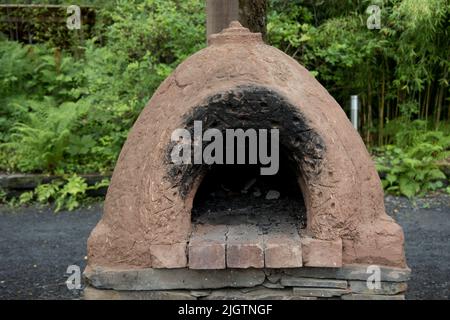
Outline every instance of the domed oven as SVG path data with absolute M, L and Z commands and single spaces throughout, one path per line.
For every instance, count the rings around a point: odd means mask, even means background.
M 229 28 L 209 37 L 209 46 L 187 59 L 161 85 L 135 123 L 119 157 L 107 195 L 102 219 L 92 232 L 88 242 L 88 265 L 85 274 L 90 286 L 86 291 L 87 298 L 113 292 L 97 289 L 114 289 L 115 298 L 145 294 L 149 298 L 220 298 L 270 298 L 339 297 L 354 298 L 377 297 L 402 298 L 409 274 L 404 255 L 402 230 L 385 212 L 383 190 L 373 163 L 361 139 L 338 104 L 309 72 L 286 54 L 263 43 L 260 33 L 252 33 L 234 21 Z M 366 280 L 375 276 L 380 275 L 373 289 Z

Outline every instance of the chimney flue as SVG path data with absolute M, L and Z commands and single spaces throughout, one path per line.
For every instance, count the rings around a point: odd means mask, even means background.
M 218 33 L 229 26 L 230 22 L 239 20 L 239 0 L 207 0 L 206 4 L 207 16 L 207 38 L 212 34 Z

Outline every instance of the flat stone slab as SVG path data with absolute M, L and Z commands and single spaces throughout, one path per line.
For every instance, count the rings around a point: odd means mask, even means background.
M 344 295 L 350 293 L 350 291 L 345 289 L 325 288 L 296 288 L 296 286 L 293 290 L 294 295 L 304 296 L 317 297 L 329 298 L 334 297 L 339 297 Z
M 405 296 L 403 295 L 380 295 L 360 294 L 347 294 L 349 295 L 344 295 L 340 298 L 343 300 L 405 300 Z
M 244 290 L 245 289 L 221 289 L 210 291 L 169 290 L 161 290 L 151 291 L 141 290 L 137 291 L 121 290 L 111 290 L 97 289 L 90 286 L 85 288 L 82 296 L 84 300 L 315 300 L 319 298 L 330 298 L 346 300 L 405 300 L 405 296 L 401 294 L 393 295 L 381 295 L 359 294 L 344 292 L 337 289 L 327 289 L 327 290 L 315 288 L 305 289 L 295 288 L 294 290 L 290 289 L 276 289 L 256 288 Z M 306 294 L 310 296 L 302 296 Z
M 274 289 L 283 289 L 286 288 L 282 285 L 278 283 L 274 283 L 267 281 L 262 284 L 265 288 Z
M 228 287 L 254 287 L 262 284 L 265 279 L 265 274 L 263 270 L 249 269 L 245 269 L 235 270 L 231 269 L 217 270 L 193 270 L 184 268 L 176 269 L 151 269 L 153 268 L 134 270 L 119 270 L 98 268 L 94 270 L 85 270 L 84 275 L 92 286 L 96 288 L 122 290 L 161 290 L 184 289 L 214 289 Z
M 174 290 L 170 291 L 128 291 L 106 290 L 95 289 L 95 288 L 89 286 L 84 289 L 83 296 L 83 300 L 196 300 L 196 298 L 187 291 L 178 291 Z
M 296 277 L 321 278 L 351 280 L 362 280 L 366 281 L 373 273 L 368 271 L 369 265 L 363 265 L 355 264 L 353 265 L 346 265 L 340 268 L 321 268 L 307 267 L 291 269 L 282 269 L 284 274 Z M 407 282 L 410 278 L 411 270 L 408 268 L 400 268 L 380 266 L 381 281 L 390 282 Z
M 304 278 L 299 278 L 287 276 L 282 277 L 280 282 L 282 286 L 295 287 L 305 287 L 326 288 L 330 288 L 347 289 L 348 285 L 347 281 L 345 280 L 322 279 Z
M 367 280 L 368 277 L 374 273 L 368 272 L 369 265 L 347 265 L 337 270 L 336 277 L 337 278 L 352 280 Z M 392 267 L 380 266 L 381 281 L 386 282 L 406 282 L 410 279 L 411 269 L 407 268 L 400 268 Z
M 257 289 L 250 291 L 244 292 L 240 290 L 227 289 L 214 291 L 209 296 L 205 297 L 205 300 L 315 300 L 317 297 L 306 297 L 298 295 L 293 294 L 293 290 L 281 289 L 275 290 L 267 289 L 261 288 L 263 289 Z
M 350 266 L 346 271 L 346 267 L 340 269 L 314 268 L 258 269 L 251 268 L 245 269 L 197 270 L 184 268 L 170 269 L 130 269 L 88 268 L 84 274 L 91 286 L 100 289 L 109 289 L 129 291 L 138 290 L 204 290 L 230 288 L 253 288 L 258 286 L 273 290 L 294 289 L 296 295 L 305 296 L 313 296 L 317 294 L 321 297 L 332 296 L 346 293 L 376 295 L 397 295 L 406 291 L 407 284 L 403 282 L 382 281 L 380 289 L 372 290 L 368 289 L 366 280 L 343 279 L 342 276 L 361 277 L 362 273 L 354 270 L 366 270 L 367 266 Z M 402 274 L 405 278 L 408 270 L 401 271 L 395 270 L 397 275 Z M 333 278 L 333 275 L 341 277 L 341 279 Z M 327 289 L 340 289 L 335 291 Z M 394 277 L 399 280 L 402 277 Z M 347 291 L 347 281 L 349 285 Z
M 368 286 L 366 281 L 357 281 L 353 280 L 349 282 L 351 291 L 354 293 L 362 294 L 393 295 L 405 292 L 407 289 L 407 284 L 402 282 L 380 282 L 379 287 L 380 288 L 376 288 L 370 289 Z

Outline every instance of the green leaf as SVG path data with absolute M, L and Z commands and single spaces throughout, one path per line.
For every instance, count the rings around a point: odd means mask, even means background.
M 411 180 L 403 178 L 401 178 L 399 182 L 399 189 L 401 193 L 402 194 L 409 198 L 411 198 L 418 193 L 420 189 L 420 185 L 417 183 Z
M 445 179 L 446 179 L 446 175 L 440 170 L 438 169 L 433 169 L 427 172 L 427 176 L 430 180 Z
M 20 195 L 19 200 L 19 204 L 21 205 L 26 204 L 32 201 L 34 197 L 34 195 L 33 191 L 28 191 L 30 192 L 25 192 Z

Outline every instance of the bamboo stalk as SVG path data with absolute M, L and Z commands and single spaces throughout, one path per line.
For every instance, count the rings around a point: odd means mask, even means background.
M 430 102 L 431 88 L 431 81 L 429 81 L 427 89 L 426 97 L 425 112 L 425 120 L 427 120 L 428 116 Z
M 367 122 L 368 126 L 367 143 L 370 145 L 371 142 L 370 129 L 372 126 L 372 110 L 371 97 L 372 99 L 371 84 L 369 79 L 368 85 L 368 89 L 367 100 L 368 108 L 367 109 L 368 115 L 368 120 Z M 369 78 L 370 79 L 370 75 Z
M 385 96 L 385 73 L 383 69 L 382 74 L 382 80 L 381 93 L 379 105 L 380 105 L 379 110 L 379 121 L 378 144 L 380 147 L 383 143 L 384 131 L 384 116 L 385 100 L 384 102 Z
M 439 87 L 439 92 L 437 101 L 436 116 L 435 120 L 435 124 L 436 130 L 439 126 L 441 113 L 443 100 L 444 91 L 444 87 L 442 86 Z

